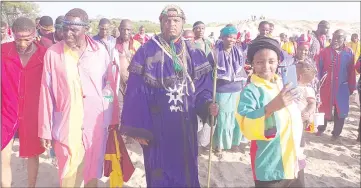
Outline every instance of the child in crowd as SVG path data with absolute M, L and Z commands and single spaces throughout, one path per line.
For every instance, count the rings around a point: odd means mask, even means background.
M 305 187 L 304 182 L 304 171 L 299 168 L 298 159 L 301 153 L 300 147 L 303 129 L 301 113 L 294 101 L 299 97 L 299 93 L 290 85 L 283 86 L 282 80 L 276 73 L 281 57 L 281 50 L 280 45 L 276 40 L 266 37 L 259 37 L 251 43 L 247 52 L 247 57 L 253 68 L 253 73 L 250 79 L 250 83 L 245 87 L 241 94 L 236 116 L 237 121 L 244 136 L 251 141 L 250 153 L 253 173 L 255 183 L 255 187 Z
M 315 90 L 310 86 L 317 72 L 316 68 L 312 64 L 300 62 L 296 64 L 298 85 L 297 86 L 297 90 L 301 96 L 295 101 L 301 113 L 302 120 L 305 131 L 310 132 L 314 131 L 313 117 L 316 110 L 316 99 Z M 301 142 L 301 151 L 298 158 L 299 162 L 299 166 L 300 170 L 304 169 L 306 165 L 306 161 L 305 160 L 306 156 L 304 155 L 305 141 L 302 135 Z
M 301 111 L 303 124 L 306 131 L 311 131 L 312 127 L 309 125 L 312 124 L 313 119 L 313 116 L 316 110 L 316 96 L 315 91 L 310 85 L 312 82 L 317 72 L 316 68 L 312 65 L 308 63 L 304 63 L 300 62 L 296 64 L 296 65 L 298 84 L 297 89 L 300 93 L 301 95 L 299 99 L 296 102 L 300 110 Z

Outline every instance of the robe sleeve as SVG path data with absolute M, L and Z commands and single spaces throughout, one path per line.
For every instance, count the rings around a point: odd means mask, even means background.
M 196 96 L 196 101 L 195 103 L 197 115 L 201 118 L 203 122 L 207 122 L 208 118 L 210 117 L 209 110 L 209 105 L 212 101 L 212 93 L 213 87 L 212 76 L 212 72 L 209 72 L 201 77 L 198 81 L 197 79 L 195 83 L 196 90 L 198 90 L 198 94 Z
M 259 99 L 253 94 L 255 93 L 250 87 L 246 87 L 241 94 L 236 115 L 236 120 L 239 126 L 241 131 L 245 137 L 249 140 L 271 140 L 265 136 L 266 123 L 267 119 L 265 117 L 265 107 L 258 108 Z M 272 116 L 269 118 L 273 118 Z
M 39 122 L 38 127 L 38 135 L 40 138 L 52 140 L 52 136 L 51 132 L 53 124 L 53 118 L 55 102 L 54 98 L 52 80 L 51 57 L 50 59 L 51 51 L 47 51 L 44 57 L 44 63 L 42 75 L 40 88 L 39 109 L 38 118 Z
M 148 86 L 145 82 L 141 72 L 143 66 L 145 61 L 144 54 L 144 48 L 140 48 L 136 53 L 133 59 L 131 64 L 128 69 L 130 73 L 129 80 L 128 78 L 126 93 L 124 97 L 124 101 L 123 108 L 121 116 L 121 120 L 120 133 L 132 137 L 136 137 L 145 139 L 150 141 L 153 140 L 153 135 L 151 131 L 151 123 L 152 121 L 150 113 L 150 109 L 147 100 L 150 88 Z
M 357 61 L 355 65 L 355 68 L 358 73 L 361 74 L 361 56 L 360 56 Z
M 199 62 L 193 62 L 193 66 L 195 64 L 201 64 L 203 68 L 201 69 L 196 70 L 194 74 L 194 83 L 196 91 L 195 95 L 196 93 L 195 107 L 197 115 L 202 119 L 202 122 L 208 122 L 210 126 L 209 119 L 210 119 L 209 108 L 209 104 L 212 103 L 212 99 L 213 87 L 212 64 L 214 63 L 211 57 L 211 53 L 208 54 L 208 58 L 203 52 L 197 50 L 193 54 L 194 58 L 192 58 L 192 61 L 201 61 Z M 197 56 L 202 58 L 196 58 Z
M 127 88 L 126 93 L 124 98 L 124 102 L 123 109 L 121 117 L 121 125 L 120 129 L 121 133 L 131 137 L 137 137 L 149 140 L 153 140 L 153 135 L 151 132 L 151 121 L 148 103 L 147 102 L 147 86 L 144 82 L 143 77 L 134 73 L 130 73 L 130 76 L 127 83 Z
M 356 73 L 354 69 L 354 64 L 355 60 L 354 60 L 355 58 L 354 53 L 351 53 L 352 57 L 350 62 L 349 63 L 347 69 L 348 67 L 348 77 L 349 89 L 350 95 L 352 95 L 354 91 L 355 89 L 356 91 Z
M 326 51 L 322 51 L 319 55 L 317 60 L 316 61 L 317 65 L 318 79 L 318 80 L 322 80 L 320 79 L 324 76 L 323 69 L 324 63 L 323 54 L 327 52 Z

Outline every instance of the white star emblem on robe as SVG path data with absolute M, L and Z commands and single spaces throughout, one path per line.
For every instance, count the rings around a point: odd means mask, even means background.
M 173 89 L 171 88 L 169 88 L 169 92 L 166 95 L 170 97 L 169 101 L 167 102 L 170 103 L 173 101 L 173 104 L 176 105 L 178 100 L 179 101 L 182 103 L 183 103 L 182 96 L 184 96 L 183 91 L 182 84 L 182 86 L 178 88 L 175 85 Z

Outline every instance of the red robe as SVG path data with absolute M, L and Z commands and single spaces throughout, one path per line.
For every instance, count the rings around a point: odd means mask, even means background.
M 39 43 L 45 47 L 45 48 L 49 48 L 51 46 L 56 43 L 54 39 L 54 33 L 50 33 L 41 37 Z
M 142 45 L 148 41 L 150 39 L 148 35 L 145 34 L 144 38 L 142 38 L 142 37 L 139 33 L 137 34 L 132 38 L 135 40 L 136 40 L 142 44 L 140 45 Z
M 339 54 L 330 46 L 322 50 L 319 56 L 319 60 L 317 64 L 318 74 L 319 81 L 327 72 L 327 75 L 323 84 L 320 89 L 321 103 L 322 101 L 319 111 L 325 113 L 325 118 L 329 120 L 332 114 L 332 107 L 335 106 L 338 114 L 338 118 L 346 118 L 349 112 L 349 96 L 353 93 L 356 88 L 356 79 L 354 67 L 354 54 L 351 48 L 345 46 Z
M 19 129 L 20 153 L 20 157 L 32 157 L 42 153 L 46 150 L 41 145 L 38 136 L 38 113 L 40 90 L 41 77 L 43 68 L 43 62 L 46 49 L 40 45 L 36 43 L 37 49 L 31 57 L 25 67 L 23 67 L 16 49 L 15 42 L 1 44 L 1 68 L 2 66 L 1 75 L 2 78 L 1 83 L 2 92 L 1 93 L 2 98 L 1 102 L 2 129 L 2 150 L 14 136 L 15 132 Z

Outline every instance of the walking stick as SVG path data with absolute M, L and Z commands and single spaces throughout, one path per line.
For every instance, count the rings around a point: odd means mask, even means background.
M 208 188 L 210 187 L 210 183 L 211 167 L 211 157 L 212 153 L 213 137 L 213 131 L 215 124 L 215 116 L 211 116 L 211 120 L 210 125 L 211 125 L 210 140 L 209 159 L 208 164 L 208 181 L 207 186 Z M 216 101 L 216 95 L 217 77 L 217 63 L 218 57 L 216 53 L 216 55 L 211 51 L 214 60 L 213 77 L 213 95 L 212 102 L 215 103 Z

